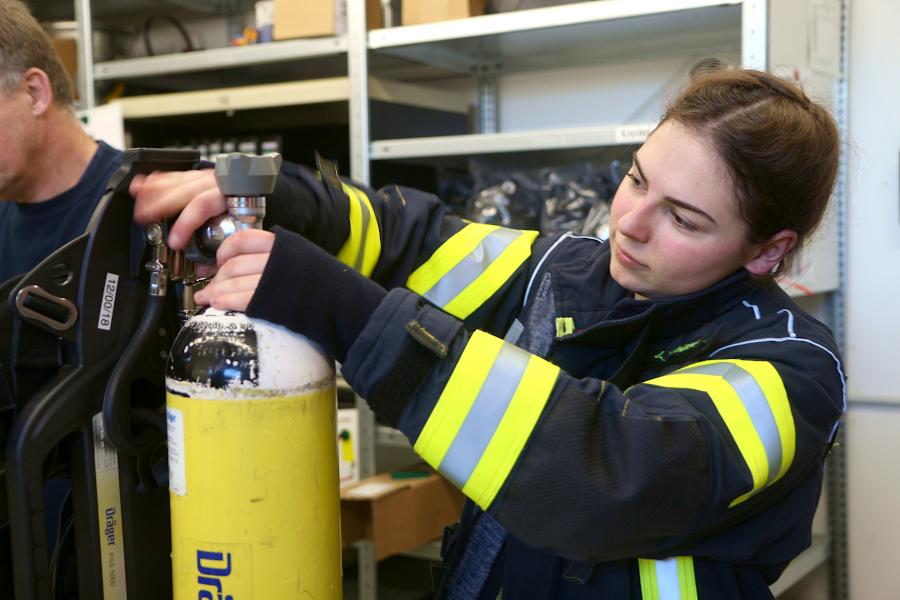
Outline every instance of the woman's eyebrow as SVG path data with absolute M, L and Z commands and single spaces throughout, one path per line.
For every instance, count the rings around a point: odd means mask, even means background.
M 664 200 L 681 208 L 697 214 L 707 219 L 713 224 L 717 224 L 716 220 L 703 210 L 691 204 L 669 196 L 665 196 Z M 632 156 L 635 167 L 645 184 L 649 184 L 649 181 L 643 171 L 635 151 Z

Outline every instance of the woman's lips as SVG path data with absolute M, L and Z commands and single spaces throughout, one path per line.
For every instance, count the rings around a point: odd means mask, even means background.
M 629 254 L 618 244 L 616 244 L 614 249 L 620 262 L 625 266 L 633 267 L 634 268 L 645 267 L 647 266 L 638 261 Z

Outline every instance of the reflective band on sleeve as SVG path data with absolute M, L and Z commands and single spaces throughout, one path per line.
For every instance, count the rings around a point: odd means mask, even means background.
M 472 336 L 415 444 L 415 449 L 428 463 L 437 468 L 482 508 L 487 508 L 494 499 L 513 468 L 545 407 L 559 374 L 559 368 L 544 360 L 484 332 L 476 331 Z
M 434 254 L 408 278 L 407 287 L 454 316 L 463 319 L 471 314 L 504 285 L 518 268 L 530 255 L 532 245 L 538 234 L 534 231 L 518 231 L 485 224 L 470 224 L 458 232 L 437 249 Z
M 735 506 L 782 477 L 792 463 L 795 451 L 795 427 L 790 407 L 782 380 L 773 366 L 765 361 L 730 360 L 726 361 L 707 361 L 690 365 L 671 374 L 646 382 L 657 386 L 692 389 L 708 394 L 727 427 L 751 473 L 753 485 L 750 491 L 734 500 L 729 506 Z
M 694 569 L 692 557 L 674 557 L 662 560 L 638 559 L 642 596 L 643 600 L 698 600 Z
M 344 191 L 348 198 L 349 205 L 350 234 L 337 255 L 338 259 L 367 277 L 371 276 L 380 257 L 381 247 L 379 228 L 371 202 L 365 192 L 347 184 L 342 184 Z
M 512 345 L 504 344 L 467 415 L 452 444 L 440 465 L 440 470 L 455 484 L 461 488 L 469 479 L 501 420 L 524 373 L 528 363 L 528 354 Z

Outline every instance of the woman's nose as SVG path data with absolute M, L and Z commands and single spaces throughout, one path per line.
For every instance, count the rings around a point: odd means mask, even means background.
M 620 216 L 618 224 L 618 232 L 625 236 L 639 242 L 646 242 L 649 238 L 652 227 L 652 210 L 650 210 L 650 204 L 645 198 L 643 201 L 632 204 L 626 212 Z

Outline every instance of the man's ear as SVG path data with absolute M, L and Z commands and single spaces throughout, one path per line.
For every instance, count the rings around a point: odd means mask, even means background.
M 770 274 L 790 251 L 796 246 L 798 239 L 797 232 L 786 229 L 778 232 L 766 241 L 760 244 L 754 245 L 749 260 L 743 265 L 753 275 L 764 276 Z
M 22 83 L 28 96 L 32 115 L 36 117 L 44 114 L 53 103 L 54 99 L 52 86 L 46 73 L 43 70 L 33 67 L 26 70 L 23 74 L 22 79 Z

